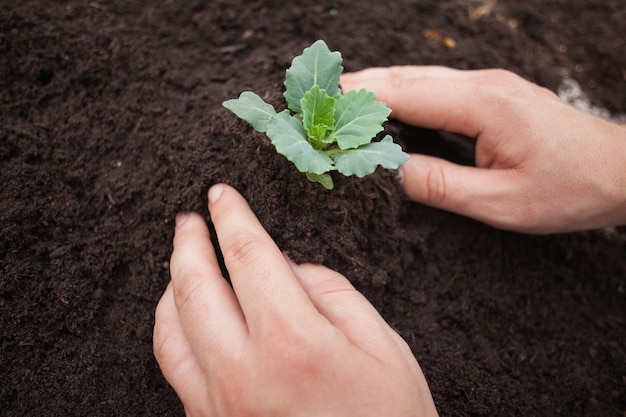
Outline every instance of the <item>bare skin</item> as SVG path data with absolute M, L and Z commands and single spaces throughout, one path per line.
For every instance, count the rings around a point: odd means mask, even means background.
M 154 352 L 163 372 L 183 402 L 188 416 L 361 416 L 437 416 L 429 389 L 418 364 L 408 345 L 387 324 L 368 301 L 341 275 L 320 265 L 294 265 L 287 260 L 258 221 L 243 198 L 230 186 L 216 185 L 209 192 L 209 208 L 234 289 L 222 277 L 204 220 L 195 213 L 178 215 L 171 264 L 171 281 L 157 308 L 154 335 Z
M 424 155 L 413 155 L 402 169 L 403 186 L 407 194 L 416 201 L 471 217 L 499 228 L 538 234 L 566 232 L 626 224 L 626 128 L 581 112 L 564 103 L 553 93 L 506 71 L 500 70 L 461 71 L 448 68 L 405 66 L 406 67 L 374 68 L 341 76 L 341 84 L 344 91 L 365 88 L 373 92 L 392 109 L 392 117 L 408 124 L 460 133 L 476 139 L 476 167 L 465 167 Z
M 409 347 L 342 275 L 317 264 L 294 265 L 285 258 L 239 194 L 227 185 L 216 185 L 209 192 L 209 208 L 233 287 L 223 279 L 204 219 L 195 213 L 178 214 L 171 265 L 171 280 L 156 310 L 153 350 L 163 372 L 183 402 L 187 416 L 229 417 L 250 416 L 437 416 L 428 385 Z M 460 71 L 438 67 L 397 67 L 366 70 L 341 77 L 343 90 L 368 88 L 392 109 L 392 116 L 406 123 L 465 134 L 476 139 L 476 167 L 462 167 L 443 160 L 414 154 L 402 169 L 403 187 L 414 200 L 459 213 L 501 228 L 533 233 L 554 233 L 626 224 L 626 128 L 579 112 L 560 101 L 553 93 L 502 70 Z

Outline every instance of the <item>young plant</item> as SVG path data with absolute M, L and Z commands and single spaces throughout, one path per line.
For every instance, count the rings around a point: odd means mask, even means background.
M 270 105 L 253 92 L 245 91 L 236 99 L 225 101 L 222 105 L 253 126 L 257 132 L 266 133 L 279 154 L 283 155 L 312 181 L 320 183 L 328 190 L 334 187 L 330 172 L 336 170 L 345 176 L 354 175 L 363 177 L 374 172 L 378 165 L 388 169 L 395 169 L 408 160 L 408 156 L 387 134 L 379 143 L 371 140 L 383 129 L 382 125 L 391 112 L 382 102 L 377 102 L 374 94 L 364 89 L 342 95 L 339 86 L 339 78 L 343 69 L 341 53 L 330 51 L 324 41 L 319 40 L 294 59 L 286 74 L 284 95 L 288 108 L 279 113 Z

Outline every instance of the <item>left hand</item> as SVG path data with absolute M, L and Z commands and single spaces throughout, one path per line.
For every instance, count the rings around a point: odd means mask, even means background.
M 183 402 L 187 416 L 433 416 L 437 414 L 426 381 L 408 345 L 387 324 L 368 301 L 341 275 L 322 266 L 308 264 L 296 266 L 288 261 L 258 221 L 242 197 L 230 186 L 216 185 L 209 192 L 209 207 L 232 284 L 232 289 L 222 276 L 205 222 L 197 213 L 178 215 L 171 264 L 171 281 L 157 307 L 154 334 L 154 352 L 164 374 Z
M 400 169 L 403 187 L 409 197 L 416 201 L 467 216 L 499 228 L 521 232 L 542 234 L 567 232 L 626 224 L 626 128 L 582 112 L 563 102 L 552 92 L 505 70 L 463 70 L 434 66 L 397 66 L 386 68 L 372 68 L 341 76 L 341 84 L 344 91 L 366 89 L 371 91 L 392 110 L 392 117 L 412 125 L 459 133 L 476 139 L 475 167 L 464 166 L 431 156 L 415 154 Z

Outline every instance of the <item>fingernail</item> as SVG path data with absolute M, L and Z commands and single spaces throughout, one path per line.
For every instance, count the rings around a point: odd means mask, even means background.
M 401 184 L 403 184 L 404 177 L 404 173 L 402 167 L 401 167 L 397 170 L 396 175 L 396 180 Z
M 223 192 L 224 188 L 222 184 L 218 184 L 213 186 L 209 189 L 208 196 L 209 203 L 214 203 L 219 199 Z
M 175 218 L 177 228 L 183 225 L 189 217 L 189 213 L 187 212 L 181 212 L 176 215 L 176 220 Z
M 289 256 L 287 252 L 284 252 L 282 253 L 285 259 L 290 266 L 290 267 L 294 267 L 298 265 L 289 257 Z

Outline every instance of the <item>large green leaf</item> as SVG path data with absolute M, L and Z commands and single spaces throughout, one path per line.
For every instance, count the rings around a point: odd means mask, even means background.
M 348 149 L 355 148 L 368 143 L 383 129 L 382 126 L 391 112 L 385 104 L 377 101 L 374 93 L 362 89 L 358 91 L 350 91 L 345 95 L 336 97 L 335 110 L 335 128 L 333 135 L 341 149 Z
M 312 45 L 304 50 L 302 54 L 293 59 L 291 66 L 286 73 L 286 78 L 284 84 L 286 88 L 284 95 L 289 108 L 295 113 L 301 113 L 301 100 L 304 96 L 315 84 L 328 93 L 332 97 L 336 96 L 340 92 L 339 87 L 339 80 L 341 72 L 343 71 L 341 54 L 338 52 L 331 52 L 323 40 L 318 40 Z
M 310 142 L 314 148 L 319 149 L 324 148 L 326 144 L 332 142 L 332 136 L 329 142 L 327 139 L 327 133 L 333 129 L 334 125 L 334 115 L 335 111 L 334 106 L 335 99 L 327 94 L 326 91 L 321 89 L 316 85 L 306 92 L 301 101 L 303 127 L 307 133 Z
M 290 115 L 288 110 L 284 110 L 271 119 L 268 125 L 267 135 L 278 152 L 296 165 L 297 169 L 302 172 L 308 172 L 319 175 L 324 173 L 333 169 L 332 161 L 328 155 L 321 151 L 314 149 L 307 140 L 306 135 L 301 122 L 296 118 Z
M 233 99 L 223 102 L 223 106 L 230 110 L 240 118 L 250 123 L 255 130 L 262 133 L 266 132 L 269 121 L 276 115 L 276 112 L 272 105 L 268 104 L 256 94 L 252 92 L 247 91 L 241 93 L 238 99 Z
M 393 142 L 391 136 L 387 135 L 379 142 L 374 142 L 355 149 L 341 150 L 332 153 L 336 169 L 341 173 L 347 176 L 352 175 L 363 177 L 374 172 L 379 164 L 386 169 L 396 169 L 408 160 L 409 156 L 403 152 L 401 147 Z

